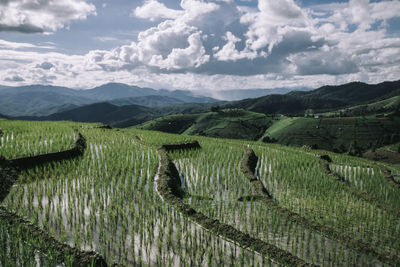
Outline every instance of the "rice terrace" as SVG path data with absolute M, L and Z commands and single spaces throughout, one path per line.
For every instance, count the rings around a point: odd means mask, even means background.
M 262 267 L 267 266 L 400 267 L 400 0 L 0 0 L 0 267 Z
M 334 153 L 247 141 L 178 135 L 132 129 L 109 129 L 98 124 L 63 122 L 37 122 L 1 120 L 1 173 L 3 181 L 1 191 L 1 266 L 56 266 L 107 266 L 111 265 L 176 266 L 270 266 L 281 265 L 294 266 L 319 265 L 350 266 L 394 266 L 400 264 L 399 218 L 400 190 L 398 179 L 399 171 L 381 163 Z

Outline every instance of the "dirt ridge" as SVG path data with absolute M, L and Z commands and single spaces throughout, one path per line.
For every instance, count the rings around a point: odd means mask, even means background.
M 325 237 L 336 241 L 341 242 L 347 247 L 354 250 L 367 255 L 370 255 L 376 258 L 380 261 L 390 265 L 394 263 L 397 265 L 400 265 L 400 257 L 389 253 L 379 253 L 372 248 L 368 245 L 358 240 L 352 238 L 335 230 L 330 227 L 320 224 L 314 221 L 311 221 L 297 213 L 291 211 L 285 208 L 280 206 L 270 197 L 269 198 L 267 194 L 263 194 L 263 202 L 270 207 L 278 210 L 281 214 L 285 214 L 291 221 L 299 224 L 311 230 L 316 232 Z M 246 171 L 251 170 L 255 171 L 254 162 L 257 157 L 254 152 L 251 148 L 246 148 L 241 164 L 245 165 L 243 169 Z M 244 173 L 247 178 L 251 177 L 249 173 Z M 247 155 L 252 158 L 248 160 Z M 260 189 L 254 188 L 258 191 Z M 246 161 L 248 165 L 246 167 Z
M 272 196 L 264 186 L 262 182 L 254 175 L 258 160 L 257 156 L 252 149 L 248 148 L 246 148 L 244 152 L 243 156 L 240 162 L 240 169 L 244 175 L 250 182 L 255 190 L 256 194 L 266 197 L 272 200 Z
M 45 154 L 41 154 L 36 156 L 31 156 L 18 158 L 9 160 L 10 165 L 22 169 L 26 169 L 34 167 L 38 165 L 42 165 L 46 163 L 65 160 L 71 159 L 79 156 L 83 155 L 87 145 L 86 140 L 81 133 L 77 132 L 78 138 L 73 145 L 71 149 L 66 150 L 58 152 L 53 152 Z
M 252 250 L 270 258 L 275 261 L 286 266 L 315 266 L 309 263 L 308 263 L 286 251 L 259 239 L 254 238 L 249 235 L 244 233 L 229 225 L 222 223 L 218 220 L 212 219 L 202 213 L 195 210 L 183 202 L 178 188 L 180 188 L 180 183 L 179 174 L 172 160 L 169 158 L 167 150 L 164 148 L 169 148 L 169 151 L 176 149 L 183 149 L 196 148 L 200 147 L 197 141 L 191 143 L 170 145 L 164 145 L 158 148 L 159 156 L 160 154 L 159 179 L 157 186 L 157 191 L 161 194 L 163 199 L 173 206 L 179 211 L 206 229 L 220 236 L 232 241 L 242 247 Z
M 385 178 L 387 181 L 398 189 L 400 190 L 400 183 L 395 180 L 390 170 L 386 167 L 381 167 L 382 170 Z
M 384 202 L 374 197 L 366 192 L 362 191 L 352 187 L 346 179 L 338 173 L 334 171 L 332 171 L 329 165 L 329 161 L 325 160 L 320 157 L 320 166 L 328 176 L 333 177 L 340 182 L 343 183 L 350 192 L 359 198 L 372 204 L 383 210 L 388 210 L 394 214 L 399 218 L 400 218 L 400 211 L 396 208 L 391 205 Z M 384 171 L 384 175 L 387 180 L 391 180 L 389 179 L 392 178 L 394 183 L 397 184 L 394 180 L 393 177 L 390 177 L 390 174 Z M 398 185 L 400 189 L 400 184 L 398 184 Z
M 59 256 L 61 261 L 67 260 L 67 256 L 72 256 L 74 261 L 73 266 L 81 267 L 86 266 L 97 266 L 102 267 L 107 265 L 103 257 L 94 251 L 82 251 L 60 242 L 49 234 L 30 222 L 22 218 L 16 214 L 7 210 L 4 206 L 0 206 L 0 219 L 11 225 L 21 227 L 24 238 L 27 239 L 32 238 L 38 241 L 43 239 L 47 242 L 35 242 L 40 247 L 39 250 L 44 251 L 48 248 L 52 247 L 61 252 Z M 0 204 L 6 198 L 9 193 L 12 186 L 18 179 L 19 174 L 21 170 L 30 168 L 47 163 L 58 161 L 71 159 L 77 157 L 82 156 L 87 146 L 86 141 L 83 135 L 76 131 L 78 137 L 70 149 L 58 152 L 54 152 L 46 154 L 42 154 L 37 156 L 24 157 L 8 160 L 3 157 L 0 157 L 0 178 L 1 182 L 0 189 Z

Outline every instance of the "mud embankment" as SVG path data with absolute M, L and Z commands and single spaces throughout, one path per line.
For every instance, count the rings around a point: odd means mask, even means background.
M 400 190 L 400 182 L 397 182 L 394 178 L 390 170 L 386 167 L 381 167 L 382 173 L 383 171 L 384 176 L 387 181 L 398 189 Z
M 299 224 L 308 229 L 326 237 L 326 238 L 340 242 L 348 248 L 364 254 L 369 255 L 388 265 L 400 265 L 400 256 L 382 252 L 380 254 L 368 245 L 358 240 L 352 238 L 332 228 L 307 219 L 298 214 L 278 205 L 279 204 L 272 199 L 270 194 L 265 194 L 260 191 L 260 186 L 264 187 L 260 181 L 261 185 L 257 185 L 254 190 L 258 191 L 262 197 L 263 195 L 262 201 L 270 208 L 276 209 L 279 212 L 293 222 Z M 252 179 L 256 178 L 254 175 L 255 165 L 258 159 L 253 150 L 246 147 L 241 163 L 241 168 L 245 176 Z M 251 176 L 247 171 L 253 171 L 253 178 Z
M 78 138 L 71 149 L 67 150 L 34 156 L 24 157 L 19 158 L 10 160 L 9 161 L 10 166 L 22 169 L 26 169 L 52 162 L 58 161 L 67 160 L 83 155 L 86 148 L 86 141 L 84 137 L 78 132 Z
M 10 191 L 12 186 L 17 180 L 19 175 L 19 171 L 11 166 L 10 166 L 8 161 L 3 158 L 0 157 L 0 204 L 6 198 Z
M 52 162 L 71 159 L 79 156 L 83 155 L 86 148 L 86 140 L 81 134 L 77 132 L 78 138 L 72 146 L 72 148 L 64 151 L 45 154 L 43 154 L 36 156 L 23 157 L 9 160 L 5 158 L 0 156 L 0 202 L 4 200 L 8 194 L 13 184 L 17 181 L 19 174 L 21 170 L 26 169 L 32 168 L 36 166 L 41 165 Z
M 198 141 L 193 141 L 191 142 L 184 143 L 178 144 L 165 144 L 160 147 L 160 149 L 162 149 L 168 152 L 176 150 L 194 149 L 198 149 L 201 148 L 200 143 L 199 145 Z
M 98 267 L 107 266 L 106 262 L 102 256 L 95 252 L 91 251 L 81 251 L 66 244 L 60 242 L 38 227 L 30 222 L 25 220 L 16 214 L 9 211 L 4 207 L 0 205 L 0 221 L 14 227 L 20 227 L 21 240 L 30 240 L 38 250 L 44 252 L 50 249 L 60 252 L 57 259 L 61 262 L 73 262 L 72 266 L 100 266 Z M 36 156 L 24 157 L 10 160 L 0 157 L 0 203 L 7 197 L 13 184 L 17 181 L 21 170 L 56 161 L 67 160 L 82 156 L 86 148 L 86 139 L 77 131 L 78 137 L 71 149 L 59 152 L 49 153 Z
M 262 182 L 254 175 L 256 168 L 258 160 L 258 158 L 252 149 L 246 148 L 240 163 L 240 169 L 244 175 L 250 182 L 252 185 L 254 189 L 256 194 L 262 196 L 266 197 L 272 200 L 272 196 L 264 186 Z
M 174 207 L 180 212 L 207 230 L 227 240 L 235 243 L 242 247 L 259 253 L 277 263 L 287 266 L 312 266 L 312 265 L 293 255 L 275 246 L 258 239 L 254 238 L 249 235 L 242 232 L 229 225 L 222 223 L 218 220 L 210 218 L 200 212 L 198 212 L 182 201 L 181 182 L 180 183 L 179 173 L 171 159 L 169 157 L 167 151 L 171 151 L 177 149 L 201 148 L 197 141 L 189 143 L 174 145 L 163 145 L 158 150 L 160 157 L 160 162 L 157 185 L 157 190 L 161 196 L 166 202 Z

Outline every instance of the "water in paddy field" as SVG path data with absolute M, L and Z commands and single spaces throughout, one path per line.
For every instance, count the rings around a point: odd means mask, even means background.
M 113 164 L 107 161 L 110 148 L 107 144 L 90 142 L 84 160 L 78 161 L 80 165 L 73 168 L 65 168 L 66 174 L 59 173 L 52 177 L 44 177 L 32 183 L 13 186 L 13 191 L 7 199 L 6 204 L 36 222 L 43 228 L 62 241 L 85 250 L 94 250 L 105 256 L 109 263 L 116 262 L 130 265 L 140 262 L 147 265 L 172 264 L 172 266 L 180 266 L 184 263 L 192 263 L 197 265 L 212 266 L 216 264 L 228 265 L 234 261 L 241 260 L 247 265 L 262 263 L 261 259 L 250 251 L 244 250 L 228 242 L 224 241 L 191 222 L 160 201 L 153 191 L 151 174 L 151 166 L 146 163 L 150 158 L 154 158 L 154 152 L 137 151 L 133 154 L 130 152 L 123 155 L 124 159 L 132 169 L 121 173 L 115 169 Z M 177 219 L 182 223 L 177 226 Z
M 263 266 L 275 264 L 210 232 L 177 212 L 163 201 L 156 192 L 154 178 L 159 159 L 156 150 L 137 143 L 125 136 L 102 139 L 103 132 L 99 137 L 88 137 L 88 145 L 83 158 L 37 169 L 23 174 L 23 179 L 31 174 L 35 182 L 15 185 L 5 202 L 8 207 L 36 223 L 59 239 L 81 249 L 97 251 L 107 259 L 108 263 L 118 262 L 124 265 L 175 266 L 189 265 L 196 266 Z M 209 217 L 230 225 L 243 232 L 290 252 L 306 261 L 323 266 L 382 266 L 381 262 L 366 255 L 358 253 L 336 241 L 332 240 L 286 218 L 257 199 L 238 201 L 241 197 L 254 196 L 255 190 L 239 169 L 243 145 L 234 146 L 221 143 L 217 147 L 217 142 L 208 144 L 196 152 L 188 152 L 174 161 L 179 173 L 181 185 L 188 195 L 184 202 Z M 319 186 L 330 179 L 319 169 L 318 159 L 310 160 L 304 152 L 296 158 L 292 152 L 268 149 L 260 152 L 255 174 L 281 206 L 321 223 L 325 223 L 375 246 L 378 251 L 386 250 L 395 253 L 399 250 L 396 234 L 400 228 L 399 220 L 390 221 L 394 229 L 386 230 L 386 224 L 389 217 L 387 212 L 356 199 L 348 192 L 335 191 L 332 204 L 312 205 L 321 199 L 319 195 L 313 193 L 313 180 L 322 181 Z M 330 164 L 331 170 L 340 174 L 352 187 L 369 192 L 372 182 L 383 178 L 381 169 L 343 164 Z M 382 183 L 375 187 L 374 196 L 396 205 L 391 189 Z M 43 139 L 37 144 L 44 148 L 53 148 L 57 139 Z M 35 251 L 36 266 L 46 263 L 46 256 Z M 345 210 L 349 224 L 343 218 L 335 217 L 341 209 Z M 361 223 L 354 223 L 353 212 L 361 216 Z M 0 141 L 9 143 L 19 138 L 10 136 Z M 384 231 L 374 233 L 381 221 Z M 353 205 L 347 209 L 346 203 Z M 328 185 L 335 185 L 332 181 Z

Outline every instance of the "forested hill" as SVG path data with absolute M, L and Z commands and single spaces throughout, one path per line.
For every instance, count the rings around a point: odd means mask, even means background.
M 230 103 L 225 106 L 227 108 L 240 108 L 248 110 L 267 114 L 274 113 L 301 115 L 308 109 L 312 109 L 319 112 L 333 110 L 346 107 L 374 102 L 395 96 L 400 94 L 400 80 L 398 81 L 388 82 L 372 85 L 359 82 L 354 82 L 337 86 L 324 86 L 312 91 L 304 92 L 295 91 L 284 95 L 270 95 L 253 99 L 247 99 Z

